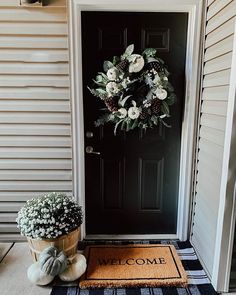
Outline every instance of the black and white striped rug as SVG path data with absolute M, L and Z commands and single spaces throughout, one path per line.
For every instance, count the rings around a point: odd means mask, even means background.
M 83 249 L 86 245 L 97 244 L 106 244 L 110 243 L 115 244 L 136 244 L 140 243 L 147 244 L 156 244 L 160 243 L 167 244 L 173 244 L 175 247 L 185 269 L 187 273 L 188 277 L 188 288 L 175 288 L 171 287 L 157 288 L 121 288 L 113 289 L 115 288 L 103 289 L 92 289 L 82 290 L 78 288 L 77 284 L 73 283 L 64 287 L 61 282 L 56 282 L 52 290 L 51 295 L 214 295 L 218 294 L 214 289 L 210 283 L 210 281 L 202 267 L 190 242 L 168 241 L 148 241 L 144 240 L 142 241 L 137 241 L 128 242 L 124 241 L 111 241 L 107 242 L 101 241 L 87 241 L 83 244 L 80 244 L 80 248 Z

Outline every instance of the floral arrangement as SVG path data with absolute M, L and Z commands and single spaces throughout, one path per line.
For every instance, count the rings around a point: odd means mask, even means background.
M 101 99 L 104 103 L 106 107 L 105 112 L 95 123 L 96 127 L 109 122 L 115 123 L 114 133 L 116 133 L 118 127 L 122 130 L 128 131 L 137 127 L 143 129 L 151 128 L 161 123 L 169 127 L 169 125 L 163 120 L 170 116 L 169 106 L 175 102 L 176 96 L 173 88 L 168 79 L 169 73 L 165 66 L 164 62 L 156 56 L 156 49 L 152 48 L 148 48 L 143 51 L 141 55 L 133 53 L 134 49 L 134 44 L 127 46 L 125 51 L 120 57 L 114 56 L 112 61 L 104 61 L 103 68 L 104 72 L 99 72 L 93 81 L 95 86 L 92 88 L 87 87 L 93 95 Z
M 68 233 L 72 231 L 81 225 L 83 216 L 81 207 L 77 204 L 75 200 L 63 193 L 57 193 L 53 192 L 45 195 L 41 197 L 28 200 L 18 213 L 17 222 L 22 235 L 35 239 L 53 239 Z

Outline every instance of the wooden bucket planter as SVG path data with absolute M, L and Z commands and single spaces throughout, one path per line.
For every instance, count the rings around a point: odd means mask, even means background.
M 64 251 L 67 257 L 76 254 L 77 250 L 77 247 L 80 236 L 80 228 L 78 228 L 73 231 L 67 234 L 54 239 L 41 239 L 43 240 L 32 239 L 27 237 L 28 242 L 31 254 L 34 261 L 34 262 L 38 261 L 39 256 L 42 251 L 46 248 L 50 246 L 54 246 L 55 247 L 60 251 Z

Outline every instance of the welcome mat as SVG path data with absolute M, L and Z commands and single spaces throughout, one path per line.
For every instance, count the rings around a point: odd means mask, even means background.
M 173 245 L 163 245 L 159 244 L 153 245 L 143 245 L 112 245 L 88 246 L 85 251 L 85 254 L 87 258 L 87 271 L 80 281 L 79 286 L 81 289 L 90 288 L 127 287 L 145 287 L 172 286 L 185 287 L 187 284 L 187 276 L 179 258 Z

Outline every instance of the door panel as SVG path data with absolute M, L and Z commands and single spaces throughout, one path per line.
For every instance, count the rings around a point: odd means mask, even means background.
M 101 154 L 86 154 L 85 158 L 86 200 L 86 234 L 171 234 L 176 233 L 180 147 L 182 112 L 184 101 L 184 77 L 187 25 L 187 13 L 157 13 L 103 12 L 82 12 L 82 42 L 84 94 L 84 119 L 85 133 L 89 131 L 93 132 L 93 137 L 85 138 L 85 146 L 91 146 Z M 113 132 L 114 126 L 108 124 L 103 127 L 95 128 L 94 122 L 99 116 L 104 105 L 88 91 L 87 86 L 92 84 L 92 80 L 98 71 L 102 70 L 103 60 L 111 60 L 114 55 L 121 55 L 128 44 L 135 44 L 135 54 L 147 47 L 157 47 L 159 57 L 165 60 L 171 74 L 170 79 L 177 95 L 177 103 L 171 107 L 171 117 L 167 121 L 173 128 L 168 128 L 161 126 L 146 131 L 134 130 L 127 133 L 119 132 L 115 137 Z

